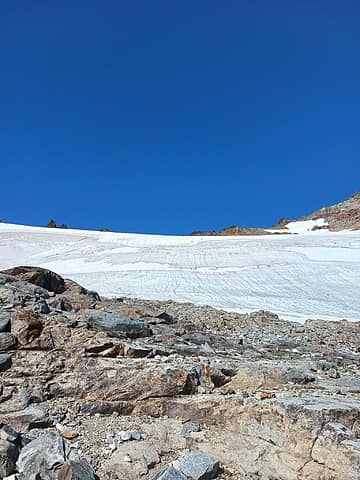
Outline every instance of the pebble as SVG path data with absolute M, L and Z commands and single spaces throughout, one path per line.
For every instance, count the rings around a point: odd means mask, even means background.
M 135 440 L 139 440 L 141 439 L 141 435 L 140 432 L 136 431 L 131 431 L 131 439 Z
M 118 435 L 119 439 L 119 440 L 123 442 L 131 440 L 132 437 L 131 432 L 132 431 L 120 431 Z

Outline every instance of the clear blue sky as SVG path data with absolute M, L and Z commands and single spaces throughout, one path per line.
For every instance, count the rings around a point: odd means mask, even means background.
M 327 204 L 336 203 L 360 188 L 360 2 L 356 0 L 271 0 L 95 0 L 2 0 L 0 8 L 0 161 L 1 165 L 0 218 L 8 222 L 43 225 L 51 218 L 75 228 L 107 228 L 122 231 L 170 233 L 186 233 L 196 229 L 218 229 L 233 224 L 248 226 L 273 224 L 280 216 L 294 218 Z

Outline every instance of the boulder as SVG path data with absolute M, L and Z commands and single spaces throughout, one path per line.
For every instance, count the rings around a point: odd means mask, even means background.
M 93 470 L 91 466 L 85 458 L 81 458 L 77 457 L 78 458 L 70 458 L 69 463 L 65 464 L 66 466 L 62 469 L 67 473 L 61 479 L 68 480 L 95 480 L 95 475 Z M 60 479 L 60 475 L 58 478 Z
M 86 460 L 78 457 L 71 458 L 70 450 L 66 443 L 61 436 L 53 432 L 45 434 L 30 442 L 22 449 L 17 462 L 17 467 L 20 480 L 36 480 L 40 478 L 44 480 L 95 480 L 95 476 L 93 470 Z
M 194 480 L 210 480 L 216 478 L 219 473 L 219 461 L 213 456 L 205 453 L 199 452 L 188 452 L 190 453 L 185 453 L 174 463 L 174 467 L 182 473 L 188 478 Z
M 87 310 L 84 315 L 90 327 L 107 332 L 116 336 L 122 336 L 132 338 L 147 337 L 152 335 L 152 329 L 144 322 L 142 320 L 119 316 L 111 312 L 92 310 Z
M 64 279 L 59 275 L 49 270 L 42 268 L 38 267 L 26 266 L 20 266 L 12 268 L 3 271 L 0 273 L 13 276 L 25 281 L 43 288 L 48 291 L 56 293 L 62 293 L 66 290 Z

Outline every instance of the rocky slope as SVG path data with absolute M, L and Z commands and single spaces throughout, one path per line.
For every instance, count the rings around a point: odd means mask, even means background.
M 242 315 L 188 304 L 120 298 L 107 299 L 49 271 L 30 267 L 20 267 L 0 273 L 0 478 L 13 474 L 20 479 L 59 479 L 182 480 L 191 479 L 336 480 L 360 479 L 360 323 L 309 321 L 304 325 L 283 321 L 274 314 L 262 311 Z
M 348 199 L 335 205 L 328 207 L 323 207 L 307 216 L 301 217 L 298 221 L 315 220 L 324 219 L 324 225 L 314 225 L 312 229 L 315 230 L 320 228 L 332 231 L 353 230 L 360 230 L 360 190 Z M 294 233 L 287 226 L 293 222 L 282 217 L 277 224 L 268 229 L 255 227 L 250 228 L 234 226 L 223 229 L 218 232 L 214 231 L 196 231 L 191 233 L 191 235 L 199 236 L 208 235 L 212 236 L 243 235 L 268 235 Z
M 324 207 L 316 211 L 303 219 L 314 219 L 323 218 L 328 225 L 328 229 L 332 231 L 351 230 L 360 230 L 360 190 L 348 199 L 333 206 L 328 207 Z

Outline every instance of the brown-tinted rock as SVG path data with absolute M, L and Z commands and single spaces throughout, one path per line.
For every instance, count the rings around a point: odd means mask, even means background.
M 5 270 L 0 273 L 3 273 L 9 275 L 38 286 L 44 288 L 45 290 L 57 293 L 63 293 L 65 290 L 65 283 L 63 278 L 59 275 L 49 270 L 42 268 L 38 267 L 26 266 L 20 266 Z
M 8 424 L 15 429 L 21 431 L 30 429 L 35 428 L 42 428 L 50 426 L 52 422 L 49 417 L 46 407 L 39 405 L 34 404 L 27 407 L 21 410 L 14 412 L 7 413 L 2 415 L 2 420 Z
M 125 443 L 118 446 L 117 450 L 112 455 L 106 466 L 109 471 L 116 474 L 121 478 L 125 478 L 128 480 L 136 480 L 148 474 L 148 473 L 156 464 L 160 462 L 160 458 L 157 451 L 156 445 L 152 442 L 147 440 Z
M 128 359 L 120 363 L 118 359 L 98 357 L 79 359 L 68 368 L 72 370 L 71 378 L 67 373 L 57 375 L 48 385 L 49 394 L 51 398 L 75 397 L 94 402 L 109 401 L 117 402 L 121 401 L 140 400 L 157 397 L 171 397 L 196 391 L 196 380 L 191 372 L 187 371 L 183 368 L 155 362 L 150 363 L 139 360 L 132 360 Z
M 254 362 L 250 364 L 245 364 L 239 366 L 236 374 L 230 379 L 226 387 L 230 391 L 234 390 L 238 392 L 245 391 L 255 392 L 260 389 L 278 388 L 287 384 L 300 384 L 305 385 L 315 381 L 314 375 L 302 363 L 292 362 L 291 367 L 285 363 L 273 361 L 261 362 Z
M 360 230 L 360 191 L 358 191 L 348 199 L 335 205 L 328 207 L 324 207 L 301 219 L 314 219 L 323 218 L 328 225 L 327 228 L 332 231 L 351 230 Z
M 23 309 L 17 309 L 17 310 L 13 317 L 12 322 L 12 331 L 16 336 L 18 341 L 21 346 L 27 346 L 31 345 L 34 340 L 40 336 L 43 329 L 43 325 L 40 319 L 40 315 L 34 312 Z
M 71 280 L 67 279 L 64 282 L 64 286 L 65 288 L 62 295 L 58 295 L 51 299 L 50 303 L 52 307 L 63 311 L 78 311 L 89 308 L 93 308 L 98 303 L 101 301 L 100 297 L 96 292 L 88 290 Z
M 281 478 L 281 480 L 307 479 L 314 480 L 334 480 L 334 472 L 341 472 L 341 480 L 355 480 L 360 478 L 360 461 L 359 441 L 355 436 L 353 429 L 360 407 L 360 402 L 344 399 L 307 397 L 301 398 L 291 397 L 258 401 L 250 397 L 248 401 L 238 396 L 229 397 L 209 395 L 190 399 L 186 397 L 170 400 L 162 413 L 174 418 L 191 420 L 206 425 L 204 431 L 193 446 L 213 455 L 234 471 L 238 471 L 240 467 L 250 475 L 261 472 L 261 478 Z M 342 469 L 336 470 L 336 464 Z

